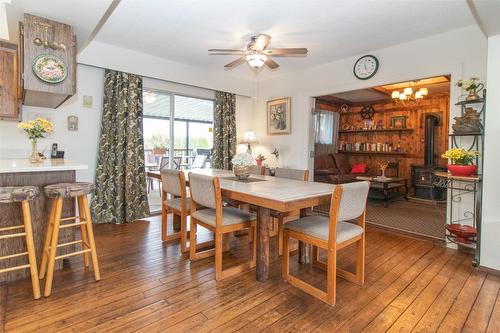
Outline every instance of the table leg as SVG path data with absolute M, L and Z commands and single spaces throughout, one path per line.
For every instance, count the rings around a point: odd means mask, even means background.
M 384 182 L 384 188 L 383 193 L 384 191 L 384 196 L 385 208 L 389 207 L 388 206 L 389 201 L 388 188 L 388 183 L 386 182 Z
M 408 200 L 408 182 L 405 178 L 404 184 L 405 182 L 405 192 L 404 197 L 407 202 Z
M 310 263 L 311 259 L 311 248 L 309 244 L 306 244 L 301 241 L 299 241 L 298 246 L 298 255 L 299 263 L 302 264 L 306 264 Z M 311 215 L 311 209 L 309 206 L 308 208 L 304 208 L 300 210 L 300 218 L 305 217 Z
M 257 211 L 257 251 L 256 274 L 256 281 L 266 281 L 269 277 L 269 233 L 270 213 L 270 209 L 262 207 L 259 207 Z

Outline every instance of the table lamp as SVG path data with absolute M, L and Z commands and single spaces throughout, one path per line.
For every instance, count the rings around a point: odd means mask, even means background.
M 258 142 L 255 135 L 254 131 L 247 131 L 244 133 L 244 137 L 242 141 L 240 142 L 243 144 L 247 144 L 247 153 L 251 154 L 252 153 L 251 146 L 252 143 L 256 143 Z

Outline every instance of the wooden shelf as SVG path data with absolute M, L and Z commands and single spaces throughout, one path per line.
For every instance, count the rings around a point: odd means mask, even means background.
M 401 128 L 395 129 L 397 128 L 393 128 L 389 129 L 385 129 L 365 130 L 339 130 L 339 133 L 343 134 L 346 133 L 365 133 L 384 132 L 410 132 L 414 130 L 415 129 L 409 128 Z
M 407 153 L 401 152 L 390 152 L 370 151 L 339 151 L 339 153 L 357 155 L 396 155 L 403 156 L 407 155 Z

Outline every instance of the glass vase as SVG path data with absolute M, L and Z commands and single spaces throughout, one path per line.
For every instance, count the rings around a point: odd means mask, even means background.
M 38 154 L 37 145 L 37 140 L 31 140 L 32 146 L 32 151 L 29 159 L 31 163 L 39 163 L 41 160 Z

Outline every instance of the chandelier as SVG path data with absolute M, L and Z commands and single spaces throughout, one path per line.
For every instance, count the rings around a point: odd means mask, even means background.
M 394 102 L 404 105 L 414 105 L 419 103 L 428 93 L 428 88 L 422 87 L 417 90 L 415 90 L 411 87 L 417 85 L 417 81 L 411 81 L 405 89 L 401 92 L 398 90 L 393 90 L 391 96 Z

